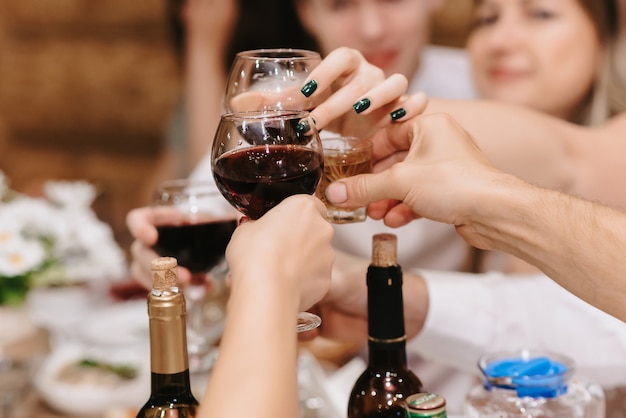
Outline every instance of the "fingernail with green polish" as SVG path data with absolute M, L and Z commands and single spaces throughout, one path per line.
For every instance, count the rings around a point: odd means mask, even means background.
M 303 134 L 307 133 L 311 128 L 310 129 L 310 125 L 307 120 L 301 120 L 296 127 L 296 130 L 299 132 L 297 133 Z
M 406 110 L 404 108 L 400 108 L 390 113 L 391 118 L 393 121 L 397 121 L 399 119 L 403 117 L 407 114 Z
M 316 81 L 315 80 L 311 80 L 305 84 L 302 88 L 301 91 L 304 96 L 307 97 L 311 96 L 316 90 L 318 86 Z
M 357 114 L 358 114 L 364 111 L 370 107 L 371 103 L 371 101 L 367 98 L 363 98 L 354 104 L 353 107 Z

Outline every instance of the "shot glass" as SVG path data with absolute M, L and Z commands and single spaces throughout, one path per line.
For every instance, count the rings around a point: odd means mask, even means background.
M 360 222 L 366 221 L 366 207 L 352 208 L 337 208 L 326 199 L 325 192 L 328 185 L 339 179 L 361 174 L 372 172 L 372 144 L 370 140 L 353 137 L 331 137 L 322 139 L 324 158 L 324 168 L 321 180 L 316 191 L 316 196 L 325 203 L 327 210 L 327 218 L 330 222 L 338 224 Z

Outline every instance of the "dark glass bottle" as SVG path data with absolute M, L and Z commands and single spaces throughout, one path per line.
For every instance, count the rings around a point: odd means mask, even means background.
M 406 399 L 409 395 L 422 392 L 422 384 L 416 375 L 407 367 L 406 346 L 402 291 L 402 271 L 397 262 L 397 237 L 393 234 L 376 234 L 373 238 L 372 260 L 367 273 L 368 299 L 368 347 L 369 353 L 368 366 L 353 386 L 348 405 L 348 418 L 375 418 L 407 417 Z
M 158 418 L 174 416 L 178 418 L 194 418 L 199 403 L 191 393 L 186 335 L 185 302 L 182 292 L 178 287 L 177 272 L 177 259 L 170 257 L 160 257 L 152 261 L 153 288 L 148 297 L 148 312 L 150 324 L 151 386 L 150 398 L 137 414 L 137 418 Z

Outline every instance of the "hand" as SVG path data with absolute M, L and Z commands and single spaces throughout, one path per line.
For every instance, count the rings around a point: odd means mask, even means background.
M 423 112 L 427 103 L 426 96 L 422 93 L 404 97 L 408 84 L 406 77 L 400 74 L 393 74 L 386 79 L 383 70 L 367 62 L 358 50 L 342 47 L 331 52 L 311 73 L 306 82 L 314 80 L 317 86 L 311 97 L 326 95 L 328 97 L 312 111 L 311 115 L 319 129 L 326 128 L 337 133 L 350 136 L 367 137 L 378 129 L 388 125 L 393 121 L 389 113 L 402 108 L 406 113 L 400 120 L 405 120 Z M 352 106 L 363 99 L 369 100 L 369 107 L 358 114 Z
M 293 290 L 298 294 L 300 310 L 306 310 L 323 297 L 329 289 L 334 253 L 331 244 L 333 229 L 326 219 L 326 208 L 319 199 L 308 195 L 293 195 L 284 200 L 257 220 L 244 222 L 236 228 L 226 252 L 226 258 L 229 266 L 233 292 L 239 282 L 248 283 L 252 280 L 256 285 L 260 281 L 266 288 L 270 283 L 279 284 L 280 289 Z M 245 284 L 240 288 L 246 288 Z
M 317 330 L 321 335 L 327 338 L 359 345 L 366 344 L 368 332 L 367 317 L 367 288 L 365 279 L 370 261 L 355 256 L 340 252 L 336 252 L 336 258 L 333 266 L 331 288 L 322 301 L 316 306 L 315 311 L 322 319 L 322 324 Z M 405 326 L 408 339 L 412 338 L 420 332 L 425 322 L 428 309 L 428 294 L 425 282 L 421 276 L 408 271 L 403 271 L 403 295 L 405 314 Z
M 388 226 L 397 227 L 405 224 L 416 218 L 423 217 L 457 226 L 457 230 L 471 245 L 476 243 L 471 227 L 467 226 L 471 214 L 480 198 L 480 190 L 494 181 L 494 177 L 501 174 L 482 153 L 469 134 L 449 116 L 444 114 L 420 116 L 378 132 L 374 140 L 374 159 L 378 161 L 374 174 L 361 175 L 340 180 L 330 185 L 327 190 L 328 199 L 338 206 L 353 207 L 368 205 L 368 214 L 375 219 L 383 219 Z M 408 151 L 404 155 L 398 151 Z
M 160 256 L 150 248 L 157 242 L 158 237 L 158 233 L 155 226 L 153 208 L 150 207 L 134 208 L 127 214 L 126 221 L 127 226 L 131 234 L 135 239 L 131 245 L 131 255 L 132 257 L 130 269 L 132 277 L 143 286 L 147 289 L 152 288 L 151 261 Z M 179 266 L 178 273 L 179 283 L 183 284 L 191 282 L 191 273 L 185 268 Z

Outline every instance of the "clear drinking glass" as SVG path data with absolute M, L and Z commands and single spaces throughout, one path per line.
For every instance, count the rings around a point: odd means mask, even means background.
M 179 265 L 188 268 L 192 274 L 192 281 L 183 288 L 186 301 L 188 350 L 190 359 L 190 368 L 191 372 L 206 370 L 209 366 L 209 352 L 221 334 L 221 323 L 224 313 L 224 279 L 226 275 L 225 250 L 237 225 L 239 215 L 223 198 L 212 182 L 187 179 L 164 181 L 157 186 L 152 209 L 158 236 L 157 242 L 153 248 L 159 255 L 176 257 Z
M 317 131 L 313 125 L 307 132 L 301 132 L 298 128 L 299 122 L 307 119 L 309 115 L 307 111 L 292 111 L 273 110 L 232 113 L 222 115 L 213 141 L 211 158 L 213 175 L 219 190 L 230 204 L 250 219 L 257 219 L 284 199 L 295 194 L 313 194 L 320 180 L 323 167 L 322 145 Z M 298 331 L 305 331 L 317 327 L 321 322 L 320 318 L 310 313 L 301 312 L 298 319 Z
M 483 377 L 483 383 L 470 391 L 466 399 L 464 415 L 468 418 L 540 418 L 551 417 L 584 418 L 603 418 L 605 414 L 605 403 L 603 391 L 599 385 L 585 381 L 575 374 L 575 365 L 573 360 L 566 356 L 538 350 L 521 350 L 517 351 L 491 353 L 480 357 L 478 365 Z
M 234 59 L 229 72 L 224 99 L 224 107 L 227 112 L 233 112 L 257 110 L 311 110 L 325 97 L 308 98 L 303 95 L 300 90 L 309 74 L 322 60 L 319 53 L 307 49 L 260 49 L 239 52 Z
M 371 140 L 354 137 L 330 137 L 322 139 L 324 158 L 324 165 L 323 176 L 316 192 L 317 197 L 325 203 L 327 210 L 327 218 L 330 222 L 340 224 L 347 223 L 362 222 L 366 220 L 366 207 L 352 208 L 340 208 L 333 205 L 326 199 L 325 192 L 329 184 L 339 179 L 360 174 L 371 173 L 373 168 L 372 155 L 373 146 Z

